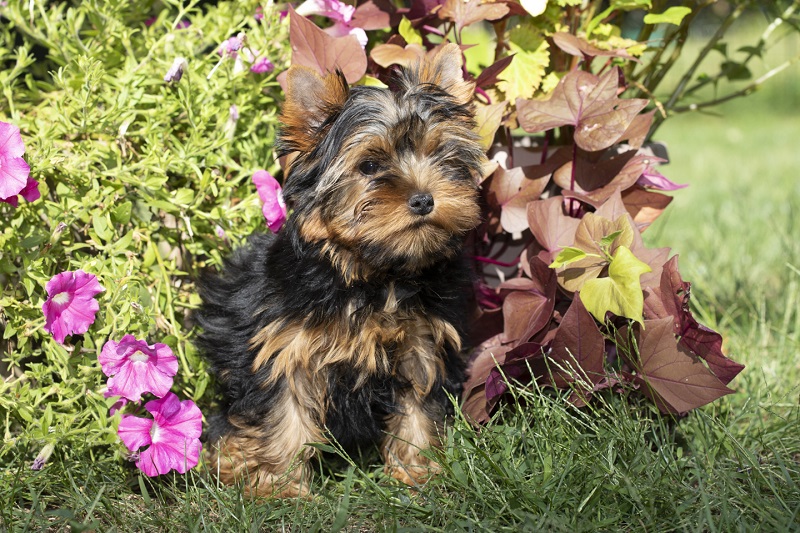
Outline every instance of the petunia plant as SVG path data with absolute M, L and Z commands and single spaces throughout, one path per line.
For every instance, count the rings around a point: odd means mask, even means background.
M 0 48 L 0 288 L 0 417 L 4 422 L 0 464 L 16 457 L 40 469 L 57 460 L 67 462 L 90 456 L 118 467 L 132 453 L 144 475 L 187 470 L 198 464 L 201 406 L 211 404 L 210 375 L 192 345 L 191 310 L 197 303 L 193 281 L 202 269 L 216 265 L 254 229 L 268 230 L 252 175 L 261 168 L 274 173 L 279 167 L 271 156 L 281 90 L 274 77 L 288 64 L 288 23 L 277 8 L 255 2 L 165 5 L 67 3 L 34 1 L 0 4 Z M 148 432 L 133 438 L 137 428 Z

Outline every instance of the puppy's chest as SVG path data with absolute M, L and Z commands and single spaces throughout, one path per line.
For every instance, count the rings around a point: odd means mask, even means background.
M 370 302 L 358 297 L 345 301 L 341 308 L 322 321 L 308 317 L 298 319 L 273 321 L 253 338 L 253 345 L 259 349 L 252 364 L 254 372 L 267 363 L 271 364 L 272 379 L 292 375 L 300 370 L 318 374 L 332 366 L 350 368 L 365 380 L 371 376 L 393 374 L 410 382 L 423 393 L 429 391 L 443 363 L 443 354 L 449 348 L 458 351 L 460 347 L 460 338 L 455 328 L 448 322 L 425 312 L 415 295 L 407 289 L 390 284 L 381 295 Z

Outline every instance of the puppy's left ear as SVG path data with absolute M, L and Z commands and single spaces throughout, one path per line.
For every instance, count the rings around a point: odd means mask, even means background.
M 462 68 L 462 53 L 460 47 L 454 43 L 448 43 L 440 48 L 432 58 L 425 58 L 416 67 L 412 67 L 412 76 L 418 77 L 415 81 L 419 84 L 433 84 L 438 86 L 454 97 L 460 104 L 465 105 L 471 101 L 474 93 L 474 84 L 463 79 Z
M 340 70 L 322 77 L 308 67 L 294 65 L 287 71 L 286 88 L 286 99 L 282 109 L 280 120 L 283 125 L 282 140 L 292 151 L 310 152 L 319 142 L 320 126 L 331 116 L 339 113 L 349 95 L 349 85 Z

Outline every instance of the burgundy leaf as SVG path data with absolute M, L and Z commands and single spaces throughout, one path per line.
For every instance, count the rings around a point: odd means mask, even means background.
M 599 154 L 578 149 L 576 156 L 576 160 L 568 163 L 557 170 L 554 174 L 553 178 L 556 184 L 565 189 L 573 190 L 583 194 L 587 198 L 595 202 L 603 202 L 607 199 L 617 190 L 623 191 L 633 186 L 642 174 L 651 158 L 645 155 L 637 155 L 637 150 L 631 150 L 609 158 L 599 158 Z
M 485 20 L 496 20 L 501 18 L 509 13 L 509 8 L 505 3 L 477 0 L 446 0 L 436 14 L 440 18 L 454 21 L 456 25 L 456 31 L 460 32 L 463 27 Z
M 628 212 L 631 216 L 641 232 L 648 227 L 665 209 L 671 202 L 673 197 L 662 194 L 648 191 L 638 186 L 635 186 L 628 189 L 622 193 L 622 198 Z
M 642 392 L 653 400 L 662 411 L 681 414 L 711 402 L 723 396 L 734 392 L 723 384 L 702 362 L 683 345 L 678 343 L 673 332 L 673 318 L 646 320 L 638 335 L 638 359 L 632 354 L 630 363 L 636 371 L 636 381 L 640 384 Z M 619 333 L 625 338 L 627 327 Z
M 519 344 L 526 342 L 545 327 L 550 320 L 553 311 L 557 286 L 555 272 L 537 258 L 533 258 L 530 263 L 530 269 L 533 275 L 532 279 L 518 278 L 509 280 L 500 285 L 501 290 L 512 290 L 505 298 L 503 305 L 504 329 L 503 342 Z
M 475 81 L 477 87 L 481 88 L 485 88 L 493 86 L 497 83 L 499 74 L 509 66 L 514 56 L 512 54 L 497 61 L 490 66 L 484 69 Z
M 354 27 L 358 27 L 367 31 L 395 27 L 400 23 L 401 15 L 396 7 L 392 4 L 390 0 L 368 0 L 358 5 L 354 13 L 350 25 Z
M 485 389 L 488 404 L 492 409 L 500 398 L 508 389 L 508 383 L 515 380 L 522 381 L 523 375 L 532 380 L 531 370 L 536 377 L 545 375 L 545 367 L 541 344 L 531 342 L 522 344 L 507 352 L 503 363 L 497 367 L 491 369 L 486 381 Z
M 711 370 L 724 384 L 728 384 L 746 367 L 726 357 L 722 351 L 722 335 L 696 322 L 690 314 L 689 319 L 690 325 L 680 340 L 680 344 L 685 346 L 697 355 L 705 360 Z
M 574 56 L 589 58 L 599 56 L 617 57 L 640 62 L 635 58 L 623 48 L 622 49 L 604 50 L 593 45 L 583 38 L 569 33 L 561 32 L 555 32 L 552 37 L 554 43 L 560 48 L 567 53 Z
M 588 151 L 598 151 L 609 147 L 618 142 L 639 112 L 647 105 L 648 101 L 643 99 L 630 99 L 622 100 L 617 97 L 620 73 L 619 69 L 615 66 L 600 77 L 580 70 L 572 70 L 561 80 L 549 99 L 544 101 L 517 99 L 518 118 L 521 126 L 530 134 L 570 124 L 575 127 L 574 140 L 579 147 Z
M 705 360 L 711 370 L 724 384 L 728 384 L 744 369 L 743 365 L 729 359 L 722 353 L 722 338 L 720 334 L 698 323 L 694 318 L 689 308 L 690 284 L 683 281 L 678 270 L 678 256 L 676 255 L 663 265 L 660 285 L 648 291 L 645 300 L 645 315 L 654 318 L 672 318 L 674 327 L 673 332 L 681 337 L 680 344 L 686 347 L 698 356 Z
M 501 210 L 500 221 L 504 230 L 510 233 L 520 233 L 528 228 L 527 213 L 527 204 L 531 201 L 538 199 L 550 179 L 550 173 L 543 174 L 539 165 L 528 167 L 517 167 L 507 170 L 501 167 L 496 170 L 489 185 L 488 195 L 491 204 L 500 206 Z
M 552 342 L 549 358 L 559 364 L 550 366 L 557 387 L 563 387 L 567 384 L 575 381 L 575 378 L 568 369 L 576 370 L 583 379 L 587 379 L 592 385 L 596 385 L 604 379 L 605 340 L 594 319 L 582 303 L 577 293 L 570 307 L 564 316 Z
M 369 54 L 375 63 L 385 68 L 395 64 L 406 67 L 426 56 L 426 52 L 425 48 L 418 44 L 409 44 L 404 47 L 394 44 L 386 43 L 388 44 L 380 44 L 375 46 Z
M 488 403 L 485 390 L 486 381 L 490 374 L 497 364 L 503 363 L 507 352 L 511 349 L 510 346 L 501 346 L 498 336 L 494 342 L 487 342 L 479 350 L 470 363 L 468 370 L 468 378 L 464 386 L 462 412 L 471 420 L 476 423 L 482 423 L 488 421 L 493 405 Z
M 629 145 L 633 148 L 637 149 L 641 148 L 649 133 L 654 118 L 655 110 L 638 115 L 634 118 L 626 130 L 620 138 L 619 141 L 627 140 Z
M 560 196 L 554 196 L 545 200 L 534 201 L 527 205 L 527 215 L 529 227 L 536 239 L 551 255 L 548 264 L 561 248 L 572 245 L 575 239 L 575 234 L 581 220 L 567 216 L 563 207 L 564 198 Z
M 349 83 L 354 83 L 362 78 L 366 72 L 367 64 L 367 56 L 355 36 L 332 37 L 319 28 L 311 21 L 295 12 L 293 8 L 289 5 L 290 17 L 290 42 L 292 50 L 292 64 L 305 66 L 314 70 L 321 76 L 340 68 Z

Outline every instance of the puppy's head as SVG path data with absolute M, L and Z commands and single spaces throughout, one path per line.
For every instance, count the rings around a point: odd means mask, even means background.
M 309 69 L 293 66 L 288 73 L 287 99 L 282 112 L 282 128 L 278 145 L 280 154 L 292 154 L 293 159 L 287 170 L 284 197 L 294 211 L 293 218 L 301 239 L 307 242 L 324 242 L 326 247 L 344 252 L 369 270 L 399 269 L 413 272 L 459 252 L 463 235 L 478 223 L 477 183 L 485 155 L 475 132 L 471 107 L 472 85 L 462 80 L 460 51 L 456 45 L 447 45 L 435 56 L 399 73 L 395 90 L 361 86 L 349 88 L 340 72 L 321 77 Z

